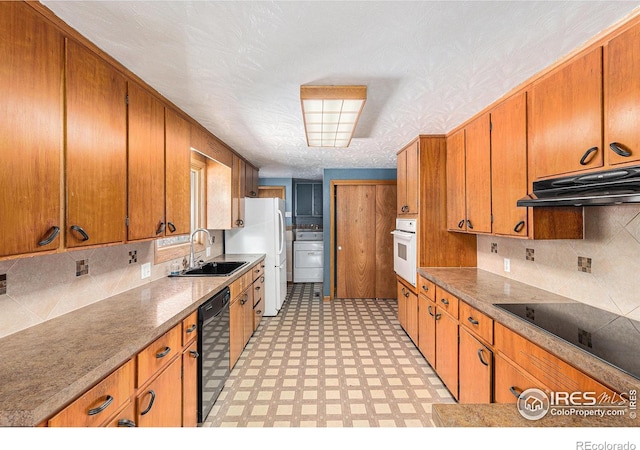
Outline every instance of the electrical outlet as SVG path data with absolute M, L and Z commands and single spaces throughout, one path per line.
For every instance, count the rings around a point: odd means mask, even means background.
M 504 260 L 504 271 L 506 272 L 510 272 L 510 259 L 506 258 Z
M 206 247 L 206 257 L 210 257 L 211 255 L 211 247 Z
M 147 278 L 151 276 L 151 264 L 149 263 L 145 263 L 141 265 L 141 279 L 143 279 Z

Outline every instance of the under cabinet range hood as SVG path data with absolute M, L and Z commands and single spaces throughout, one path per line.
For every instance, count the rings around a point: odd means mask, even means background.
M 533 183 L 533 193 L 517 201 L 517 206 L 522 207 L 585 206 L 595 206 L 614 205 L 626 203 L 640 203 L 640 166 L 632 166 L 584 174 L 537 181 Z

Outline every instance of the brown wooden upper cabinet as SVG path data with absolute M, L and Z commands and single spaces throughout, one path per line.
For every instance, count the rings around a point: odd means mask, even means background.
M 0 230 L 0 257 L 5 256 L 58 249 L 62 240 L 59 233 L 62 227 L 60 210 L 61 160 L 63 128 L 63 105 L 62 89 L 63 81 L 63 36 L 51 25 L 42 19 L 28 6 L 20 2 L 0 2 L 0 109 L 2 116 L 0 123 Z
M 127 163 L 127 112 L 126 103 L 127 83 L 123 75 L 102 59 L 74 41 L 67 39 L 66 103 L 66 142 L 67 146 L 66 157 L 66 247 L 77 247 L 110 243 L 124 242 L 125 238 Z
M 490 115 L 485 113 L 451 136 L 447 141 L 447 227 L 453 231 L 466 231 L 474 233 L 491 233 L 491 150 Z
M 562 66 L 548 76 L 532 84 L 529 105 L 529 158 L 530 182 L 536 179 L 603 167 L 604 155 L 602 144 L 602 47 L 598 47 L 593 50 Z
M 419 182 L 420 176 L 419 169 L 419 141 L 415 140 L 397 153 L 397 215 L 401 216 L 410 215 L 417 215 L 419 212 Z
M 238 156 L 234 154 L 233 157 L 232 178 L 231 199 L 232 197 L 231 212 L 231 225 L 233 228 L 244 227 L 244 200 L 246 188 L 245 189 L 246 181 L 246 162 Z
M 605 162 L 610 165 L 614 165 L 626 163 L 637 163 L 640 159 L 640 93 L 640 24 L 637 24 L 609 42 L 605 47 L 604 86 L 605 93 L 604 108 L 605 127 L 604 132 L 604 142 L 606 149 Z
M 128 219 L 127 237 L 128 241 L 162 237 L 166 228 L 165 213 L 165 142 L 164 105 L 152 95 L 135 83 L 129 81 L 128 88 Z
M 190 146 L 191 130 L 189 122 L 172 109 L 165 108 L 165 159 L 166 163 L 165 178 L 165 209 L 166 227 L 165 236 L 185 234 L 189 233 L 191 228 L 190 173 L 191 150 Z
M 526 93 L 522 92 L 506 100 L 491 111 L 491 187 L 493 220 L 492 229 L 494 234 L 512 236 L 528 236 L 527 217 L 527 207 L 516 207 L 516 202 L 527 194 L 528 190 L 527 177 L 527 148 Z
M 258 197 L 258 186 L 259 182 L 258 169 L 246 162 L 245 167 L 245 197 L 256 198 Z

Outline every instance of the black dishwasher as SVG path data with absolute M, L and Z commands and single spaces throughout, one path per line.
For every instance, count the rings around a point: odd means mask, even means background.
M 199 327 L 198 344 L 198 351 L 199 355 L 198 362 L 198 422 L 203 423 L 224 386 L 229 374 L 230 315 L 229 314 L 230 291 L 227 287 L 200 306 L 198 310 L 198 323 Z

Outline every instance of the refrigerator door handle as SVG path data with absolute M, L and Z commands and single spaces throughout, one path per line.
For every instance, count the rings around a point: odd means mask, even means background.
M 278 211 L 278 215 L 280 223 L 280 244 L 278 252 L 278 255 L 281 255 L 283 253 L 285 240 L 285 227 L 284 216 L 281 210 L 279 208 Z

